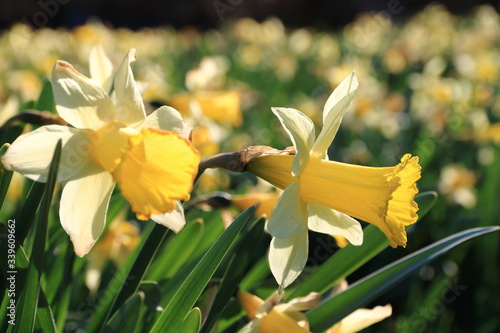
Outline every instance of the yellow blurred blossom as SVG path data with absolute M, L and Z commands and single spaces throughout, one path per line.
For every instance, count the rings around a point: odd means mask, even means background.
M 241 305 L 244 309 L 251 322 L 242 329 L 239 333 L 301 333 L 310 332 L 309 325 L 306 316 L 301 312 L 315 308 L 319 305 L 321 298 L 318 293 L 311 293 L 306 296 L 293 299 L 287 303 L 278 304 L 284 295 L 276 292 L 272 294 L 264 301 L 257 296 L 241 290 L 237 291 L 237 297 Z
M 477 179 L 476 175 L 471 171 L 461 165 L 455 164 L 448 165 L 442 169 L 438 186 L 440 192 L 448 197 L 451 201 L 467 208 L 475 207 L 476 202 L 476 195 L 474 189 Z

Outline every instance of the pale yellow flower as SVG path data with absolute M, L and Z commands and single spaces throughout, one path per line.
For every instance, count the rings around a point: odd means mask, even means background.
M 378 168 L 358 166 L 329 161 L 326 152 L 338 129 L 342 118 L 350 105 L 358 86 L 354 73 L 340 84 L 326 102 L 323 115 L 323 128 L 316 140 L 313 122 L 298 110 L 282 108 L 272 108 L 274 112 L 290 136 L 297 152 L 295 156 L 287 155 L 277 155 L 263 156 L 252 159 L 246 169 L 284 191 L 270 218 L 267 226 L 269 233 L 273 236 L 269 256 L 271 271 L 282 289 L 295 280 L 302 271 L 308 258 L 308 229 L 325 234 L 344 236 L 351 244 L 358 245 L 362 244 L 363 234 L 360 224 L 352 216 L 376 225 L 385 233 L 391 246 L 406 245 L 406 237 L 405 226 L 416 222 L 418 205 L 414 202 L 414 196 L 418 191 L 415 183 L 420 177 L 420 168 L 417 157 L 412 157 L 408 154 L 403 157 L 400 164 L 394 167 Z
M 272 294 L 264 301 L 257 296 L 241 290 L 237 292 L 237 298 L 251 321 L 239 333 L 305 333 L 310 332 L 309 324 L 305 315 L 301 312 L 315 308 L 319 305 L 321 298 L 319 294 L 314 292 L 306 296 L 293 299 L 287 303 L 278 304 L 284 295 L 276 292 Z
M 83 256 L 90 250 L 104 228 L 106 212 L 114 185 L 118 183 L 123 197 L 127 199 L 139 219 L 147 220 L 150 216 L 156 221 L 176 231 L 180 230 L 184 224 L 183 211 L 179 201 L 189 199 L 200 156 L 187 139 L 189 130 L 176 110 L 170 107 L 163 106 L 146 117 L 143 101 L 135 81 L 130 65 L 136 58 L 135 48 L 129 51 L 119 68 L 111 85 L 112 67 L 101 49 L 93 49 L 90 60 L 91 79 L 79 73 L 68 62 L 58 61 L 52 71 L 52 83 L 57 113 L 72 126 L 48 125 L 19 137 L 11 146 L 2 158 L 2 163 L 7 169 L 16 171 L 36 181 L 45 182 L 51 157 L 57 141 L 62 140 L 62 153 L 57 180 L 63 183 L 64 187 L 62 192 L 59 212 L 62 226 L 70 236 L 77 255 Z

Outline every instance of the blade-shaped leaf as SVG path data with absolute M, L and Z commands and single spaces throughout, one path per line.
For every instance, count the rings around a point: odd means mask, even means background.
M 226 270 L 218 291 L 206 320 L 205 321 L 199 333 L 210 332 L 213 326 L 226 306 L 236 290 L 240 281 L 245 273 L 254 252 L 254 248 L 263 234 L 265 218 L 263 218 L 256 221 L 248 233 L 238 246 Z
M 230 248 L 239 232 L 254 213 L 256 208 L 254 206 L 241 213 L 216 241 L 210 248 L 185 280 L 169 302 L 159 319 L 155 324 L 151 332 L 157 333 L 162 332 L 178 332 L 186 315 L 190 311 L 201 294 L 215 271 L 224 258 L 229 248 Z
M 170 241 L 158 254 L 156 259 L 148 272 L 147 277 L 148 279 L 157 281 L 171 277 L 190 257 L 193 251 L 196 247 L 203 233 L 204 226 L 200 219 L 187 224 L 179 233 L 176 237 L 173 237 Z
M 126 301 L 113 315 L 100 332 L 110 333 L 119 332 L 134 332 L 137 326 L 141 323 L 140 313 L 140 308 L 143 302 L 144 295 L 140 292 L 127 299 Z
M 388 242 L 384 234 L 375 225 L 370 225 L 364 229 L 364 240 L 362 246 L 354 246 L 350 244 L 336 253 L 324 263 L 320 266 L 308 277 L 302 280 L 300 285 L 294 290 L 286 296 L 286 299 L 292 299 L 296 297 L 304 296 L 313 291 L 322 293 L 333 287 L 339 281 L 353 272 L 388 246 Z M 425 192 L 418 195 L 415 199 L 419 206 L 419 220 L 430 210 L 434 203 L 437 196 L 436 192 Z M 324 248 L 323 251 L 327 251 L 332 250 Z
M 188 314 L 184 320 L 184 321 L 180 330 L 179 329 L 179 333 L 197 333 L 200 327 L 201 323 L 201 312 L 199 308 L 193 308 Z
M 382 293 L 409 275 L 414 271 L 445 252 L 469 239 L 500 230 L 500 227 L 485 227 L 471 229 L 455 234 L 428 246 L 391 264 L 386 266 L 353 284 L 346 290 L 338 294 L 326 298 L 319 307 L 306 313 L 312 331 L 322 331 L 333 325 L 352 312 L 374 299 Z
M 5 282 L 15 280 L 15 287 L 19 288 L 24 285 L 29 262 L 26 252 L 22 246 L 15 240 L 15 245 L 14 249 L 11 246 L 12 243 L 8 241 L 10 233 L 4 225 L 0 223 L 0 243 L 2 246 L 0 249 L 3 253 L 11 253 L 15 252 L 15 259 L 13 261 L 9 255 L 8 260 L 0 261 L 0 270 Z M 9 285 L 9 289 L 5 288 L 5 294 L 0 311 L 1 318 L 8 318 L 4 321 L 0 321 L 0 332 L 7 332 L 9 326 L 9 321 L 15 324 L 18 319 L 16 315 L 17 310 L 12 312 L 7 306 L 12 306 L 10 303 L 13 298 L 17 301 L 15 290 L 11 290 Z M 44 311 L 37 311 L 37 317 L 49 314 L 51 318 L 41 318 L 40 322 L 46 323 L 51 321 L 52 315 Z M 40 291 L 40 303 L 43 304 L 47 302 L 45 294 L 42 289 Z M 15 270 L 9 265 L 14 265 L 14 261 L 15 261 Z M 47 333 L 54 330 L 46 329 Z M 15 249 L 15 251 L 8 251 Z
M 118 307 L 137 291 L 139 285 L 145 273 L 156 253 L 169 229 L 159 224 L 150 222 L 144 232 L 141 242 L 113 278 L 110 283 L 106 291 L 106 297 L 101 298 L 101 301 L 98 306 L 95 313 L 87 327 L 87 332 L 95 332 L 99 330 Z
M 4 169 L 2 165 L 0 165 L 0 210 L 3 205 L 6 196 L 10 183 L 13 173 L 12 171 L 7 171 L 9 170 Z M 4 144 L 0 149 L 0 158 L 6 152 L 8 148 L 8 144 Z
M 22 289 L 18 303 L 18 312 L 23 315 L 23 320 L 21 320 L 14 326 L 9 327 L 9 331 L 18 332 L 31 332 L 34 328 L 40 292 L 40 281 L 44 266 L 45 248 L 50 207 L 55 186 L 62 146 L 61 140 L 58 140 L 52 160 L 43 198 L 40 208 L 36 228 L 36 235 L 34 241 L 29 264 L 24 285 Z M 48 314 L 52 315 L 46 300 L 41 305 L 45 315 L 41 320 L 43 325 L 55 332 L 55 323 L 54 319 L 44 320 Z

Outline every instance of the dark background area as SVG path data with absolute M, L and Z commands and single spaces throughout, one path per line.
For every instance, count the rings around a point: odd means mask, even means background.
M 215 28 L 225 21 L 242 17 L 252 17 L 260 21 L 271 16 L 279 17 L 285 25 L 293 27 L 304 26 L 315 26 L 319 28 L 334 29 L 340 27 L 353 20 L 359 12 L 387 11 L 394 20 L 405 19 L 434 1 L 404 0 L 356 0 L 347 2 L 330 0 L 196 0 L 189 1 L 157 0 L 113 0 L 109 1 L 99 0 L 1 0 L 0 5 L 0 29 L 7 28 L 16 22 L 23 21 L 34 27 L 73 27 L 84 24 L 89 18 L 97 18 L 114 27 L 128 27 L 133 29 L 152 26 L 172 26 L 178 28 L 189 26 L 195 26 L 201 29 Z M 454 14 L 465 13 L 480 4 L 489 3 L 499 11 L 500 1 L 484 1 L 472 0 L 458 1 L 445 0 L 441 2 Z

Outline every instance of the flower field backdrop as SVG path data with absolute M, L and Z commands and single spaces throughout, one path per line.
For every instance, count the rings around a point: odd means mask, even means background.
M 387 12 L 365 13 L 341 30 L 329 33 L 308 28 L 288 29 L 275 17 L 259 22 L 246 18 L 223 24 L 219 30 L 151 28 L 134 31 L 92 22 L 72 30 L 43 28 L 35 31 L 20 23 L 0 33 L 0 139 L 2 160 L 0 197 L 2 297 L 0 312 L 0 331 L 21 332 L 354 332 L 367 327 L 366 332 L 494 332 L 500 329 L 498 286 L 500 279 L 500 17 L 493 7 L 482 6 L 467 15 L 456 16 L 433 4 L 405 22 L 393 22 Z M 91 146 L 81 171 L 72 170 L 68 148 L 79 137 Z M 62 146 L 54 141 L 49 154 L 36 151 L 52 133 L 61 133 Z M 84 172 L 102 175 L 97 182 L 72 189 Z M 379 199 L 387 210 L 372 220 L 368 206 Z M 376 189 L 375 173 L 387 178 L 388 198 Z M 43 168 L 29 164 L 40 155 L 46 161 Z M 141 145 L 155 152 L 152 158 L 139 149 Z M 93 104 L 98 118 L 86 117 Z M 340 224 L 323 223 L 328 215 Z M 342 183 L 352 177 L 356 185 Z

